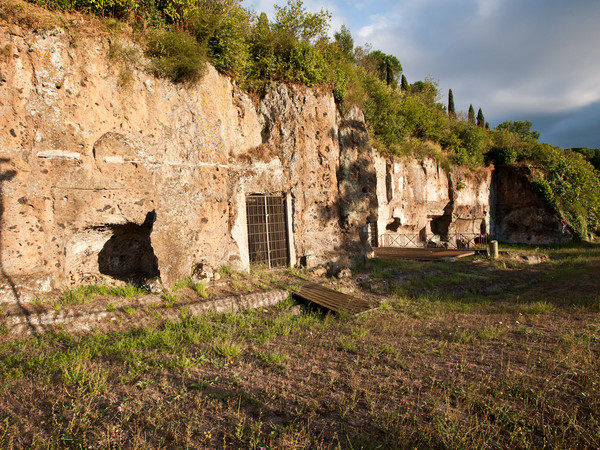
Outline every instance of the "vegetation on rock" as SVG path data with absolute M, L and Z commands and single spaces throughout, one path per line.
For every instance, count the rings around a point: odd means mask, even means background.
M 98 15 L 127 21 L 144 36 L 146 52 L 152 58 L 152 71 L 176 82 L 192 81 L 202 76 L 206 59 L 219 71 L 235 78 L 240 87 L 259 94 L 273 81 L 298 83 L 330 89 L 342 111 L 356 105 L 363 109 L 373 145 L 381 152 L 397 155 L 430 156 L 446 163 L 476 167 L 488 162 L 499 164 L 529 164 L 535 168 L 536 185 L 578 236 L 585 238 L 588 232 L 600 232 L 599 207 L 600 178 L 597 170 L 600 164 L 600 151 L 588 149 L 569 151 L 538 142 L 539 132 L 531 130 L 531 121 L 506 121 L 490 131 L 480 107 L 476 118 L 472 104 L 466 117 L 455 112 L 452 91 L 448 97 L 448 110 L 440 103 L 437 82 L 427 79 L 408 84 L 398 57 L 373 49 L 368 45 L 356 48 L 350 31 L 344 26 L 330 39 L 328 35 L 331 16 L 327 10 L 309 14 L 301 0 L 289 0 L 285 6 L 275 6 L 275 18 L 271 22 L 266 15 L 242 8 L 238 0 L 162 0 L 158 2 L 143 0 L 29 0 L 50 9 L 90 11 Z

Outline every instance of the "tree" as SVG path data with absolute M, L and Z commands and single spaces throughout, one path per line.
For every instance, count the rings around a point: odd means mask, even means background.
M 409 87 L 409 85 L 406 78 L 404 74 L 402 74 L 401 81 L 401 90 L 405 92 L 408 91 Z
M 261 13 L 252 30 L 249 41 L 249 47 L 251 55 L 248 78 L 253 85 L 247 87 L 253 88 L 260 86 L 267 82 L 277 69 L 277 59 L 275 55 L 273 38 L 269 21 L 265 12 Z
M 506 121 L 500 124 L 496 128 L 496 130 L 499 131 L 505 130 L 516 134 L 522 139 L 532 139 L 536 141 L 540 138 L 540 133 L 536 131 L 531 131 L 532 122 L 527 120 L 528 121 Z
M 197 7 L 188 15 L 186 23 L 187 31 L 194 36 L 201 45 L 206 47 L 210 62 L 221 72 L 231 74 L 243 75 L 247 69 L 249 58 L 248 38 L 250 32 L 248 12 L 240 6 L 236 0 L 225 0 L 220 2 L 198 1 Z
M 477 120 L 477 126 L 482 127 L 482 128 L 485 127 L 485 119 L 481 108 L 478 109 Z
M 334 33 L 334 38 L 336 43 L 338 44 L 341 51 L 347 58 L 349 60 L 354 59 L 353 55 L 354 49 L 354 42 L 351 34 L 349 29 L 343 24 L 340 31 Z
M 438 82 L 430 77 L 426 77 L 424 81 L 417 81 L 409 86 L 409 91 L 411 95 L 415 97 L 420 99 L 424 104 L 430 107 L 434 107 L 436 105 L 436 101 L 438 97 Z
M 454 102 L 452 89 L 449 90 L 448 99 L 448 115 L 450 119 L 455 120 L 456 120 L 456 115 Z
M 385 71 L 386 83 L 390 86 L 397 87 L 398 83 L 398 78 L 402 71 L 402 67 L 399 60 L 395 56 L 391 55 L 386 55 L 384 66 L 385 66 Z
M 585 159 L 593 165 L 597 171 L 600 171 L 600 149 L 592 149 L 585 147 L 580 147 L 576 148 L 571 148 L 567 150 L 579 153 L 583 155 Z
M 299 40 L 307 42 L 314 42 L 327 37 L 331 15 L 327 10 L 323 9 L 318 13 L 308 13 L 304 7 L 302 0 L 288 0 L 287 6 L 281 7 L 275 4 L 275 28 L 285 32 Z
M 376 75 L 381 81 L 385 82 L 388 86 L 397 87 L 399 78 L 402 71 L 402 67 L 399 60 L 395 56 L 386 54 L 378 50 L 372 52 L 369 56 L 376 70 Z
M 475 125 L 475 115 L 473 107 L 471 103 L 468 112 L 468 124 L 471 125 Z

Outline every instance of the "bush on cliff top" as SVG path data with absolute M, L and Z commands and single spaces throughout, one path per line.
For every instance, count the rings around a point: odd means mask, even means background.
M 187 34 L 179 31 L 163 31 L 165 32 L 150 33 L 148 36 L 148 52 L 152 58 L 152 68 L 157 75 L 170 78 L 175 82 L 194 81 L 201 76 L 205 68 L 205 50 L 197 42 L 197 41 Z

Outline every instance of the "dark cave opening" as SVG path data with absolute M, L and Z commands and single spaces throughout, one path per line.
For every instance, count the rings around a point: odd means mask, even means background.
M 98 254 L 98 265 L 100 273 L 125 281 L 139 280 L 160 276 L 157 259 L 152 248 L 150 236 L 157 215 L 153 211 L 148 213 L 144 223 L 140 225 L 129 223 L 122 225 L 113 225 L 109 227 L 113 234 Z

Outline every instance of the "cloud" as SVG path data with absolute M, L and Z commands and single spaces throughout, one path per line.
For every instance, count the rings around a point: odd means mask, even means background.
M 548 114 L 540 113 L 532 115 L 530 119 L 541 134 L 540 141 L 544 142 L 548 142 L 563 148 L 578 147 L 600 148 L 600 128 L 598 125 L 600 122 L 600 102 L 596 102 L 584 107 L 564 112 Z
M 597 48 L 600 36 L 597 20 L 600 15 L 600 4 L 597 0 L 570 2 L 555 0 L 457 0 L 450 2 L 443 0 L 409 0 L 395 3 L 384 16 L 374 15 L 356 32 L 361 39 L 372 42 L 374 47 L 399 57 L 409 82 L 424 78 L 428 75 L 440 80 L 440 90 L 445 99 L 448 89 L 452 88 L 457 109 L 467 110 L 471 102 L 476 108 L 480 105 L 492 121 L 509 115 L 539 117 L 542 112 L 558 117 L 600 101 L 600 61 Z

